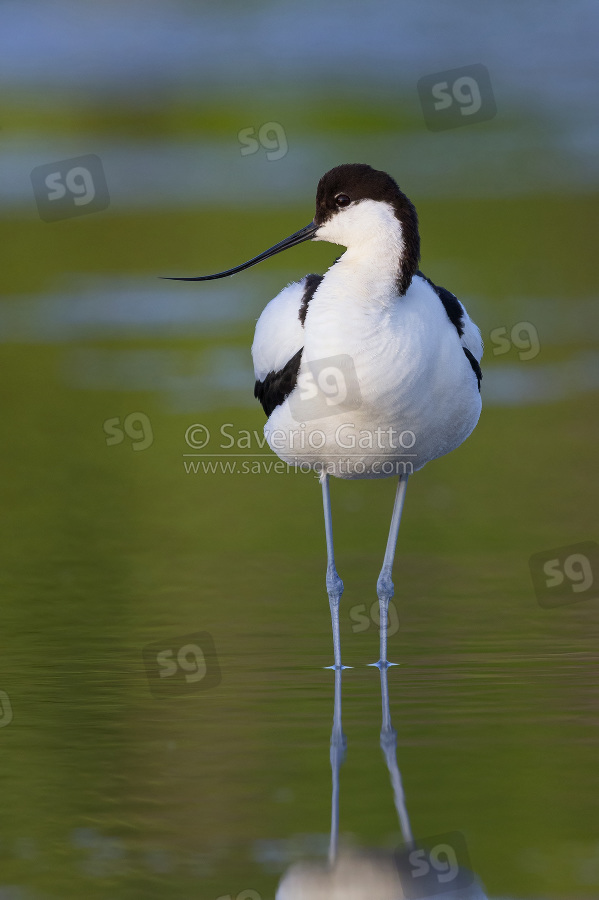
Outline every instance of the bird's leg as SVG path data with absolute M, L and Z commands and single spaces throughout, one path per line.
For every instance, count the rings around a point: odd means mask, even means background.
M 340 669 L 344 668 L 341 663 L 339 619 L 339 606 L 344 587 L 343 583 L 336 570 L 334 557 L 332 523 L 329 483 L 329 474 L 324 472 L 321 477 L 322 486 L 326 541 L 327 547 L 327 564 L 326 585 L 331 613 L 334 650 L 334 666 L 329 668 Z
M 379 601 L 380 615 L 380 658 L 378 663 L 374 664 L 380 668 L 390 665 L 387 660 L 387 643 L 388 609 L 389 602 L 394 594 L 394 587 L 391 576 L 398 535 L 408 479 L 408 474 L 402 474 L 399 479 L 385 554 L 382 568 L 377 583 L 377 593 Z

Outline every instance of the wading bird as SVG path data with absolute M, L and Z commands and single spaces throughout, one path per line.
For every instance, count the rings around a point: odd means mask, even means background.
M 335 669 L 342 669 L 339 630 L 339 603 L 344 588 L 335 566 L 329 484 L 329 475 L 349 479 L 399 476 L 388 541 L 377 586 L 380 609 L 380 666 L 387 667 L 387 611 L 394 589 L 391 575 L 408 477 L 430 461 L 457 448 L 475 428 L 481 411 L 480 393 L 482 345 L 480 333 L 455 295 L 431 282 L 419 269 L 420 244 L 417 214 L 413 205 L 390 175 L 363 164 L 344 164 L 331 169 L 319 181 L 313 222 L 247 262 L 217 274 L 174 280 L 201 281 L 227 277 L 307 240 L 330 242 L 348 248 L 323 276 L 311 274 L 283 289 L 265 308 L 257 323 L 252 350 L 256 381 L 254 391 L 268 418 L 264 431 L 270 447 L 284 462 L 319 471 L 322 486 L 327 552 L 326 584 L 332 620 Z

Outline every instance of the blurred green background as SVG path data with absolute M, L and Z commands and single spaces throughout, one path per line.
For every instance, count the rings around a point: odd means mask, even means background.
M 410 481 L 395 568 L 398 631 L 390 637 L 390 696 L 401 770 L 415 834 L 463 832 L 474 868 L 492 897 L 590 898 L 599 896 L 599 830 L 597 826 L 597 593 L 551 610 L 538 605 L 529 573 L 530 555 L 597 539 L 598 319 L 595 282 L 599 179 L 595 50 L 599 17 L 591 7 L 457 3 L 275 4 L 106 3 L 2 3 L 0 140 L 2 281 L 2 583 L 0 893 L 2 897 L 236 898 L 244 890 L 272 899 L 282 872 L 296 859 L 325 852 L 330 811 L 329 741 L 333 696 L 332 657 L 320 491 L 312 474 L 188 472 L 186 430 L 201 423 L 212 435 L 206 452 L 221 452 L 219 430 L 261 432 L 265 418 L 254 400 L 250 348 L 255 320 L 270 297 L 308 271 L 325 272 L 340 250 L 310 243 L 229 280 L 202 286 L 160 282 L 158 275 L 211 273 L 249 258 L 311 221 L 317 178 L 338 162 L 366 162 L 390 172 L 415 203 L 420 216 L 423 272 L 461 297 L 484 336 L 483 416 L 474 434 L 458 451 L 429 465 Z M 341 613 L 344 678 L 344 721 L 349 753 L 341 774 L 341 830 L 345 843 L 393 849 L 400 837 L 379 742 L 380 695 L 375 621 L 366 628 L 390 518 L 395 484 L 385 480 L 331 485 L 338 567 L 346 586 Z M 420 77 L 476 63 L 488 67 L 498 114 L 485 122 L 433 132 L 425 127 L 416 87 Z M 88 154 L 99 157 L 110 197 L 110 206 L 48 222 L 39 217 L 31 170 Z M 142 648 L 200 632 L 213 636 L 221 684 L 153 697 Z M 123 429 L 128 416 L 130 432 L 111 444 L 108 421 Z

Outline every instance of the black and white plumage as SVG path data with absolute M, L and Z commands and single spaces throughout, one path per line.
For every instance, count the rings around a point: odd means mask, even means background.
M 381 665 L 386 665 L 386 611 L 393 590 L 391 570 L 408 475 L 459 446 L 475 428 L 482 408 L 480 391 L 482 346 L 480 333 L 459 300 L 447 290 L 436 285 L 419 270 L 420 244 L 417 215 L 414 206 L 389 175 L 362 164 L 345 164 L 326 172 L 318 184 L 314 219 L 308 226 L 246 263 L 216 275 L 184 280 L 205 280 L 230 275 L 306 240 L 325 241 L 348 248 L 323 276 L 311 274 L 283 289 L 265 308 L 257 323 L 252 350 L 256 380 L 255 393 L 268 417 L 264 432 L 270 447 L 286 462 L 314 468 L 322 477 L 328 557 L 327 586 L 332 611 L 336 667 L 341 667 L 337 609 L 343 586 L 334 565 L 329 489 L 329 475 L 349 479 L 400 476 L 389 540 L 377 588 L 381 607 Z
M 479 418 L 482 344 L 479 332 L 458 299 L 446 289 L 437 286 L 418 269 L 419 251 L 418 223 L 415 208 L 388 175 L 365 166 L 345 165 L 332 170 L 319 181 L 313 240 L 327 240 L 347 246 L 347 251 L 323 276 L 311 275 L 289 286 L 270 302 L 258 320 L 252 351 L 256 378 L 255 393 L 269 418 L 264 431 L 271 447 L 282 459 L 295 464 L 301 462 L 342 478 L 378 478 L 400 473 L 400 465 L 409 463 L 409 471 L 416 471 L 427 462 L 454 449 L 469 435 Z M 320 363 L 341 359 L 340 381 L 355 374 L 355 396 L 335 407 L 333 377 L 329 396 L 321 390 L 322 416 L 313 402 L 305 406 L 310 418 L 302 421 L 302 386 L 312 402 Z M 335 196 L 348 196 L 348 204 L 335 209 Z M 368 433 L 374 434 L 369 448 Z
M 278 372 L 270 371 L 262 380 L 256 379 L 254 395 L 260 402 L 267 416 L 286 399 L 296 386 L 303 350 L 303 339 L 302 346 Z M 267 359 L 271 348 L 267 327 L 276 328 L 279 311 L 286 320 L 290 313 L 286 306 L 287 296 L 284 302 L 281 293 L 272 302 L 273 308 L 262 315 L 260 332 L 265 331 L 264 336 L 258 334 L 253 348 L 254 358 L 268 367 Z M 454 326 L 459 337 L 463 337 L 465 326 L 465 311 L 458 298 L 446 289 L 435 284 L 418 269 L 416 276 L 420 277 L 434 290 L 444 307 L 450 321 Z M 297 296 L 300 295 L 298 317 L 300 324 L 304 327 L 310 301 L 325 276 L 309 274 L 300 281 L 289 286 L 294 289 L 291 313 L 297 304 Z M 482 376 L 479 360 L 462 340 L 462 348 L 476 376 L 479 388 Z M 262 359 L 259 337 L 265 341 L 265 353 Z M 291 321 L 286 325 L 291 328 Z

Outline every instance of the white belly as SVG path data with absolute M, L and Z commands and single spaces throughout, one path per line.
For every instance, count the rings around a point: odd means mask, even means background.
M 473 430 L 481 412 L 481 401 L 476 378 L 456 332 L 437 296 L 418 279 L 409 290 L 391 306 L 347 303 L 317 292 L 310 305 L 305 324 L 305 342 L 297 386 L 287 399 L 273 411 L 264 429 L 269 446 L 282 459 L 294 466 L 326 471 L 340 478 L 378 478 L 414 472 L 431 460 L 457 448 Z

